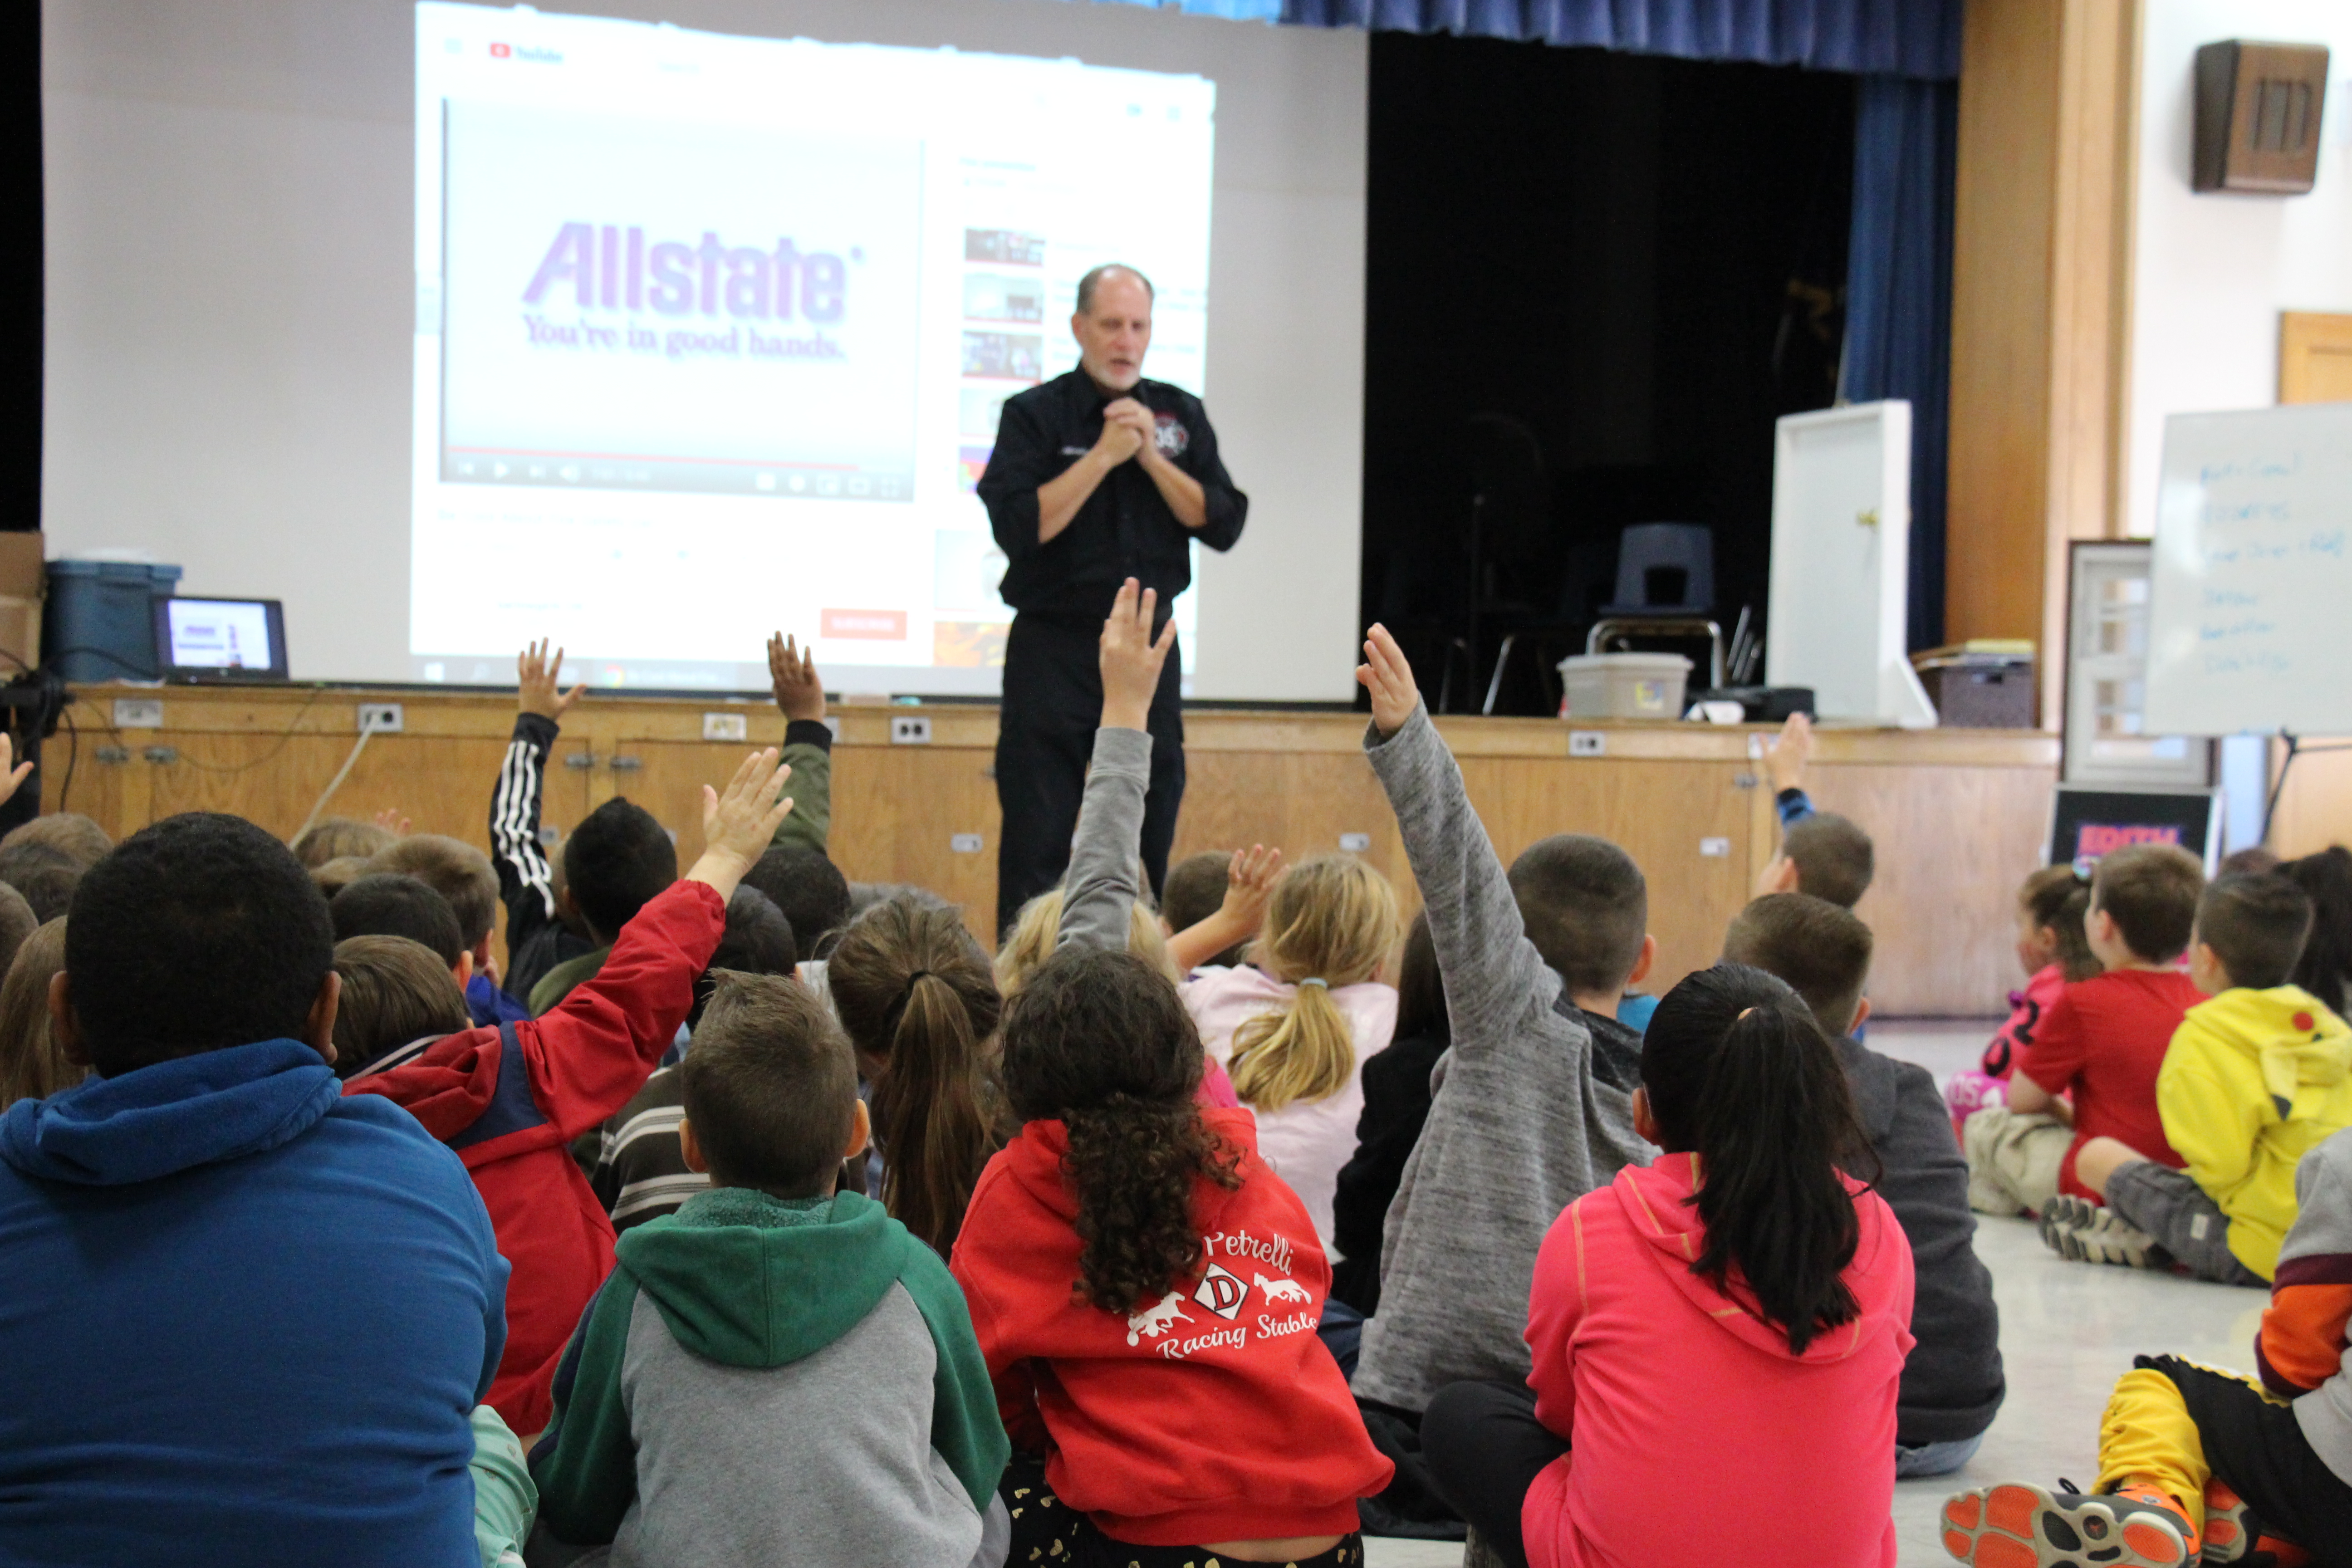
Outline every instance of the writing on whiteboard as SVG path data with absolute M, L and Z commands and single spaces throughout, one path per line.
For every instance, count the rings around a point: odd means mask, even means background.
M 2208 735 L 2284 730 L 2311 734 L 2352 733 L 2352 640 L 2343 636 L 2343 605 L 2352 602 L 2352 405 L 2311 405 L 2223 414 L 2174 415 L 2168 419 L 2152 563 L 2146 720 L 2152 731 Z

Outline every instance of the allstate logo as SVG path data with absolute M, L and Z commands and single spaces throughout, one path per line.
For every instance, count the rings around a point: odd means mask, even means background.
M 1189 431 L 1177 416 L 1166 413 L 1158 413 L 1155 417 L 1155 445 L 1159 452 L 1169 458 L 1178 457 L 1187 449 L 1190 439 Z

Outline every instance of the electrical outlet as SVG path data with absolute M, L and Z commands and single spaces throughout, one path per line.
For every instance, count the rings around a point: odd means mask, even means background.
M 890 742 L 897 745 L 929 744 L 931 741 L 931 721 L 929 715 L 893 715 L 891 719 Z
M 1706 837 L 1699 841 L 1699 852 L 1703 858 L 1727 858 L 1731 852 L 1731 839 L 1724 837 Z
M 748 739 L 748 718 L 745 714 L 728 712 L 705 712 L 702 716 L 702 737 L 705 742 L 742 742 Z
M 983 837 L 977 833 L 957 833 L 950 836 L 950 850 L 959 854 L 976 854 L 981 852 L 983 847 Z
M 1353 853 L 1363 853 L 1370 849 L 1371 843 L 1370 834 L 1359 832 L 1349 832 L 1339 835 L 1339 845 L 1342 851 Z
M 835 744 L 841 741 L 842 726 L 841 719 L 836 715 L 828 715 L 821 721 L 828 729 Z
M 1569 754 L 1572 757 L 1601 757 L 1607 753 L 1607 735 L 1604 731 L 1570 731 L 1569 738 Z
M 404 726 L 404 705 L 397 703 L 362 703 L 358 705 L 358 729 L 363 732 L 403 732 Z
M 163 703 L 159 700 L 139 699 L 117 699 L 112 701 L 112 719 L 114 727 L 119 730 L 136 729 L 161 729 L 163 724 Z

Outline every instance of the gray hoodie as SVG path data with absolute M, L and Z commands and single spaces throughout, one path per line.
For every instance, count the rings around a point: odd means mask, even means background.
M 1895 1213 L 1912 1247 L 1916 1285 L 1911 1328 L 1916 1342 L 1906 1361 L 1899 1394 L 1897 1442 L 1913 1447 L 1978 1436 L 1989 1427 L 2005 1395 L 2005 1383 L 1990 1274 L 1973 1250 L 1975 1217 L 1968 1203 L 1968 1169 L 1951 1127 L 1949 1113 L 1930 1073 L 1916 1065 L 1895 1061 L 1848 1037 L 1836 1043 L 1853 1088 L 1858 1117 L 1880 1163 L 1876 1189 Z
M 1624 1164 L 1647 1164 L 1654 1152 L 1633 1130 L 1630 1093 L 1638 1081 L 1638 1037 L 1589 1020 L 1527 936 L 1506 872 L 1468 799 L 1458 767 L 1423 708 L 1391 739 L 1368 731 L 1366 751 L 1396 813 L 1409 862 L 1423 894 L 1447 999 L 1453 1044 L 1435 1069 L 1431 1111 L 1386 1217 L 1379 1312 L 1366 1323 L 1354 1389 L 1361 1397 L 1418 1414 L 1445 1384 L 1464 1379 L 1524 1380 L 1533 1364 L 1526 1341 L 1529 1288 L 1537 1254 L 1549 1227 L 1570 1203 L 1609 1183 Z
M 2299 1426 L 2315 1456 L 2347 1487 L 2352 1487 L 2352 1344 L 2346 1343 L 2343 1311 L 2352 1289 L 2352 1128 L 2336 1132 L 2305 1154 L 2294 1172 L 2299 1213 L 2283 1245 L 2271 1309 L 2266 1314 L 2256 1352 L 2264 1381 L 2275 1394 L 2290 1398 Z M 2296 1373 L 2333 1354 L 2336 1369 L 2312 1384 Z M 2314 1342 L 2317 1332 L 2327 1332 L 2327 1341 Z

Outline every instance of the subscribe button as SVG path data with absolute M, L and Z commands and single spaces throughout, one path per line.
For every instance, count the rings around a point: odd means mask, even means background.
M 827 638 L 904 641 L 908 636 L 908 613 L 902 610 L 827 609 L 821 611 L 821 635 Z

